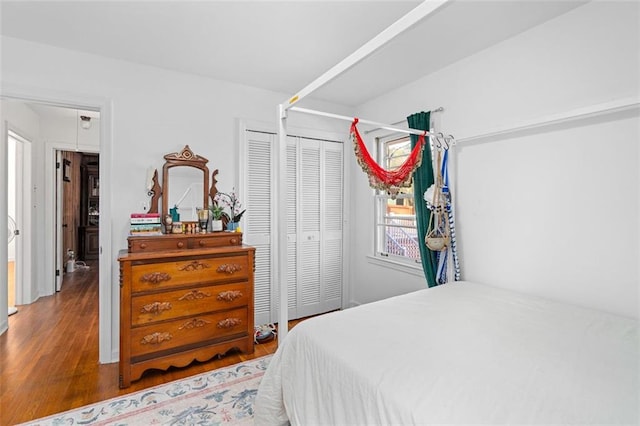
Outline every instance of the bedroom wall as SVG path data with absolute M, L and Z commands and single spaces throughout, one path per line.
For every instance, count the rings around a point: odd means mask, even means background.
M 29 88 L 29 92 L 39 91 L 63 97 L 68 94 L 71 98 L 104 99 L 112 108 L 110 146 L 101 145 L 101 154 L 108 152 L 109 164 L 103 164 L 111 178 L 108 188 L 111 205 L 103 205 L 101 213 L 109 215 L 111 226 L 111 253 L 106 253 L 110 266 L 111 278 L 109 299 L 116 302 L 112 303 L 111 338 L 113 349 L 118 347 L 118 303 L 119 298 L 117 253 L 126 246 L 129 213 L 141 210 L 141 203 L 147 199 L 145 188 L 146 170 L 150 165 L 161 170 L 164 154 L 181 150 L 186 143 L 196 153 L 209 159 L 208 168 L 220 170 L 218 188 L 227 191 L 237 184 L 238 138 L 239 119 L 268 123 L 276 127 L 276 105 L 290 95 L 149 67 L 6 37 L 2 37 L 2 82 L 5 87 Z M 34 147 L 34 183 L 39 190 L 35 193 L 36 222 L 44 223 L 45 194 L 41 190 L 45 184 L 43 146 Z M 335 121 L 329 121 L 310 116 L 295 117 L 295 127 L 336 131 L 343 131 Z M 353 113 L 343 107 L 320 102 L 308 102 L 309 107 L 347 114 Z M 35 293 L 41 295 L 48 292 L 43 279 L 38 279 Z M 45 275 L 39 262 L 39 278 Z
M 638 316 L 639 162 L 640 121 L 639 109 L 458 145 L 457 197 L 458 201 L 458 230 L 463 278 L 495 285 L 630 316 Z M 357 108 L 357 115 L 391 123 L 414 112 L 444 106 L 440 128 L 460 139 L 546 116 L 626 98 L 639 99 L 640 43 L 638 23 L 640 5 L 636 2 L 592 2 Z M 368 262 L 366 255 L 371 253 L 372 204 L 364 175 L 355 166 L 353 172 L 353 264 L 353 301 L 362 303 L 425 287 L 424 279 L 384 268 Z

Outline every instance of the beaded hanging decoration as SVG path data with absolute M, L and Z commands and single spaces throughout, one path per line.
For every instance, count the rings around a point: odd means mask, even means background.
M 393 171 L 389 171 L 377 164 L 368 151 L 357 128 L 358 118 L 354 118 L 350 130 L 350 136 L 354 145 L 355 155 L 358 163 L 369 178 L 369 183 L 372 188 L 382 190 L 388 192 L 394 199 L 401 187 L 410 187 L 412 183 L 413 173 L 421 164 L 423 151 L 425 144 L 425 136 L 427 132 L 419 136 L 417 143 L 407 158 L 402 165 Z

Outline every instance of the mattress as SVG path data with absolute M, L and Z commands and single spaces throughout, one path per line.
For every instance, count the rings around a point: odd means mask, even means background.
M 436 287 L 308 319 L 294 327 L 275 353 L 259 387 L 255 408 L 255 424 L 331 425 L 488 424 L 640 424 L 638 320 L 542 299 L 482 284 L 459 282 Z

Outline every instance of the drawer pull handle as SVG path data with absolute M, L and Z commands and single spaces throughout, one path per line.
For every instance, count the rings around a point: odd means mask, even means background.
M 225 291 L 218 294 L 217 299 L 219 301 L 224 301 L 231 302 L 243 296 L 243 292 L 235 290 L 231 290 L 229 291 Z
M 195 260 L 190 263 L 178 268 L 178 270 L 183 271 L 193 271 L 207 269 L 205 268 L 210 268 L 210 265 L 206 263 L 201 262 L 197 260 Z
M 149 344 L 159 344 L 165 341 L 167 341 L 171 340 L 173 336 L 170 333 L 166 332 L 163 333 L 157 332 L 150 334 L 143 337 L 140 342 L 142 345 Z
M 168 273 L 162 272 L 152 272 L 154 273 L 150 273 L 143 275 L 140 279 L 140 281 L 144 282 L 148 282 L 152 284 L 157 284 L 162 282 L 163 281 L 167 281 L 171 279 L 171 277 Z
M 211 323 L 212 322 L 203 319 L 197 318 L 193 318 L 193 319 L 182 324 L 179 328 L 180 330 L 187 329 L 193 329 L 199 327 L 203 327 L 206 325 Z
M 238 272 L 242 270 L 242 266 L 237 264 L 222 264 L 217 268 L 217 272 L 231 274 Z
M 230 245 L 237 245 L 238 243 L 238 239 L 236 238 L 231 238 L 230 241 Z
M 210 297 L 212 293 L 204 292 L 203 292 L 199 290 L 192 290 L 187 293 L 178 299 L 179 300 L 181 301 L 186 300 L 191 300 L 202 299 L 206 297 Z
M 227 329 L 232 328 L 241 324 L 242 324 L 242 320 L 238 318 L 227 318 L 218 322 L 217 327 L 223 329 Z
M 184 247 L 184 243 L 182 242 L 178 242 L 177 245 L 178 248 L 182 248 Z
M 155 302 L 145 305 L 141 309 L 141 313 L 148 313 L 158 315 L 164 311 L 172 309 L 172 306 L 170 302 Z
M 206 241 L 204 240 L 200 240 L 199 243 L 200 246 L 204 246 L 206 245 Z
M 147 248 L 147 244 L 145 243 L 141 243 L 140 246 L 141 249 L 145 249 Z

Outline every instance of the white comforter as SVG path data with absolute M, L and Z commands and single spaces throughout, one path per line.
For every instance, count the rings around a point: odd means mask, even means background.
M 596 311 L 544 300 L 480 284 L 455 283 L 413 293 L 310 319 L 296 326 L 275 354 L 259 388 L 255 410 L 255 425 L 293 424 L 298 425 L 320 425 L 499 424 L 640 424 L 638 321 Z

